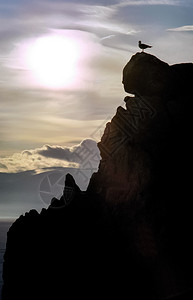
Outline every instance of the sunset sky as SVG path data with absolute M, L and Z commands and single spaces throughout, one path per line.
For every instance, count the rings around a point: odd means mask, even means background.
M 147 51 L 170 64 L 185 62 L 193 62 L 193 1 L 163 0 L 141 1 L 117 0 L 76 0 L 66 1 L 62 0 L 54 1 L 43 0 L 37 1 L 29 0 L 0 0 L 0 112 L 0 162 L 1 182 L 0 186 L 3 190 L 0 199 L 0 217 L 14 214 L 13 195 L 7 193 L 10 181 L 14 186 L 17 177 L 17 199 L 26 196 L 28 192 L 27 185 L 21 183 L 22 172 L 27 172 L 32 180 L 35 173 L 39 174 L 55 168 L 76 168 L 81 165 L 76 155 L 81 148 L 92 149 L 92 153 L 99 157 L 95 144 L 100 138 L 106 122 L 115 114 L 117 106 L 122 105 L 125 94 L 122 84 L 122 70 L 132 55 L 139 51 L 138 40 L 154 46 Z M 16 216 L 23 210 L 17 209 Z M 34 200 L 30 198 L 29 208 Z M 96 158 L 95 168 L 98 162 Z M 26 189 L 24 194 L 24 185 Z

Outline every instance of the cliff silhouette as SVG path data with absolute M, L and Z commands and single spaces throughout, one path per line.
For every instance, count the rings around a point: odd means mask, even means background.
M 3 300 L 12 299 L 58 299 L 78 297 L 89 299 L 96 297 L 115 297 L 119 298 L 160 300 L 165 299 L 192 299 L 193 293 L 193 245 L 192 241 L 193 225 L 191 191 L 192 187 L 190 174 L 192 163 L 191 138 L 193 63 L 183 63 L 170 66 L 156 57 L 146 53 L 135 53 L 123 69 L 123 85 L 126 92 L 135 95 L 125 97 L 125 108 L 118 107 L 115 115 L 107 125 L 98 146 L 101 154 L 101 161 L 97 172 L 93 174 L 86 191 L 81 191 L 70 174 L 66 176 L 63 196 L 59 199 L 53 198 L 48 209 L 42 209 L 41 213 L 31 210 L 17 219 L 8 231 L 3 271 L 4 286 L 2 296 Z

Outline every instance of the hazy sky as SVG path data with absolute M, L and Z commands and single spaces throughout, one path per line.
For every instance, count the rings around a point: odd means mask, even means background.
M 87 146 L 94 145 L 90 139 L 98 140 L 108 119 L 115 114 L 117 106 L 122 105 L 125 94 L 122 84 L 122 69 L 132 55 L 139 51 L 138 40 L 153 45 L 149 52 L 170 64 L 193 61 L 193 1 L 164 0 L 140 1 L 103 0 L 97 1 L 84 0 L 54 1 L 0 0 L 0 102 L 0 172 L 9 174 L 27 171 L 32 171 L 38 174 L 52 167 L 76 167 L 79 163 L 74 157 L 74 153 L 84 145 L 83 139 Z

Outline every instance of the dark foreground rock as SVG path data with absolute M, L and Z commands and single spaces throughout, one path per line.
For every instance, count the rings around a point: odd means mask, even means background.
M 192 243 L 193 225 L 191 190 L 192 190 L 191 176 L 189 172 L 192 168 L 191 121 L 193 97 L 191 90 L 191 83 L 193 72 L 193 64 L 181 64 L 170 66 L 152 55 L 137 52 L 123 69 L 123 83 L 126 92 L 135 94 L 135 97 L 125 97 L 126 109 L 118 107 L 116 114 L 107 125 L 98 147 L 102 158 L 97 172 L 91 178 L 87 191 L 81 191 L 70 174 L 66 176 L 64 193 L 61 199 L 52 199 L 50 206 L 39 214 L 33 210 L 16 220 L 8 232 L 3 274 L 4 280 L 3 299 L 58 299 L 80 297 L 91 299 L 97 297 L 124 299 L 126 297 L 131 300 L 146 299 L 192 299 L 193 279 L 193 247 Z

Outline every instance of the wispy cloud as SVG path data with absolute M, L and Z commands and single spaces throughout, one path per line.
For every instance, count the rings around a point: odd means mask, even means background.
M 121 1 L 117 4 L 114 5 L 114 7 L 121 7 L 128 6 L 133 5 L 131 6 L 148 5 L 178 5 L 182 3 L 182 1 L 178 0 L 137 0 L 133 1 L 128 0 L 124 0 L 122 1 Z
M 182 32 L 184 32 L 193 31 L 193 25 L 187 25 L 183 26 L 174 28 L 167 29 L 167 31 Z
M 115 35 L 109 35 L 104 37 L 103 38 L 102 36 L 101 41 L 107 39 L 109 39 L 115 37 Z

